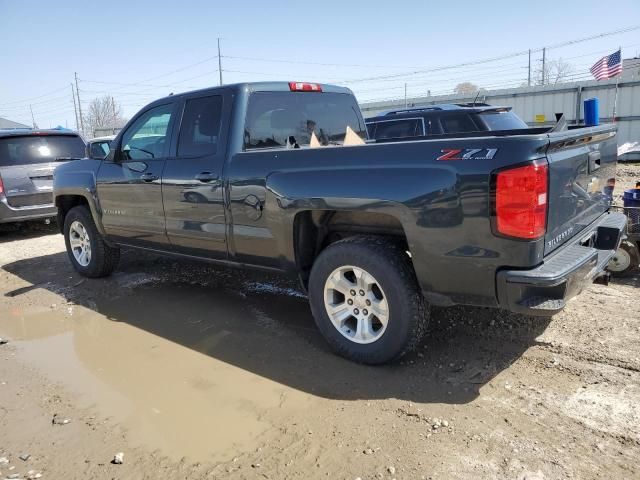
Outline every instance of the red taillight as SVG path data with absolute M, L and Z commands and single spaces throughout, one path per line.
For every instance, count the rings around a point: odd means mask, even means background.
M 0 179 L 0 196 L 3 196 L 4 194 L 4 187 L 3 182 L 1 176 Z
M 289 82 L 290 91 L 299 91 L 318 92 L 322 92 L 322 88 L 321 88 L 320 84 L 313 83 L 299 82 Z
M 542 164 L 537 163 L 501 171 L 497 173 L 495 180 L 495 209 L 496 229 L 501 235 L 525 239 L 537 239 L 544 235 L 546 227 L 548 196 L 548 167 L 546 163 Z

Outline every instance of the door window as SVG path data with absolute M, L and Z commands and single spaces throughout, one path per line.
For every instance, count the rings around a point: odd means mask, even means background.
M 455 114 L 442 117 L 441 122 L 445 133 L 451 134 L 452 133 L 463 133 L 479 131 L 480 130 L 475 124 L 468 114 Z
M 221 122 L 222 106 L 222 96 L 209 96 L 207 97 L 197 98 L 191 99 L 186 101 L 179 137 L 177 157 L 197 157 L 207 155 L 216 155 Z
M 171 117 L 174 104 L 170 103 L 152 108 L 138 117 L 122 136 L 121 149 L 120 153 L 122 158 L 126 160 L 146 160 L 165 156 L 168 142 L 168 127 Z
M 380 139 L 399 138 L 419 136 L 424 135 L 422 124 L 422 120 L 418 118 L 413 118 L 409 119 L 401 119 L 390 121 L 381 121 L 376 124 L 375 138 Z

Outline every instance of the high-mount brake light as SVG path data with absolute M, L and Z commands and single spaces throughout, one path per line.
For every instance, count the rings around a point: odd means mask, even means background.
M 290 91 L 318 92 L 322 92 L 321 85 L 316 83 L 296 82 L 289 82 Z
M 495 226 L 498 233 L 506 236 L 529 240 L 539 239 L 546 233 L 548 198 L 548 164 L 539 162 L 499 171 L 495 175 L 495 197 L 494 201 L 495 221 Z

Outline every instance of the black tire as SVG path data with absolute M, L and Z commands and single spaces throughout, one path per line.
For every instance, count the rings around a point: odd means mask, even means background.
M 70 260 L 75 270 L 83 276 L 91 278 L 97 278 L 110 275 L 117 266 L 120 256 L 120 249 L 116 247 L 112 247 L 106 244 L 96 227 L 91 213 L 87 207 L 83 206 L 77 206 L 68 211 L 64 220 L 63 232 L 67 251 Z M 73 254 L 70 243 L 70 228 L 74 221 L 80 222 L 88 234 L 91 251 L 91 258 L 86 266 L 80 264 Z
M 396 242 L 382 237 L 356 236 L 339 241 L 328 246 L 318 257 L 312 267 L 309 283 L 309 298 L 312 312 L 318 328 L 333 349 L 339 354 L 355 362 L 373 365 L 382 364 L 398 359 L 415 348 L 420 341 L 426 329 L 429 316 L 429 310 L 418 285 L 413 267 L 407 254 Z M 357 343 L 343 335 L 333 324 L 325 307 L 325 283 L 333 271 L 342 266 L 353 266 L 364 270 L 374 277 L 385 295 L 389 314 L 387 325 L 380 337 L 371 343 Z
M 628 277 L 640 272 L 640 252 L 638 247 L 635 243 L 625 239 L 621 244 L 609 265 L 609 272 L 615 277 Z M 628 255 L 629 265 L 623 270 L 617 270 L 613 267 L 615 258 L 618 254 Z

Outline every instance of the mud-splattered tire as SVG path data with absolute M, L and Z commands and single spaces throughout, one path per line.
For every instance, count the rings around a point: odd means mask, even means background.
M 357 236 L 336 242 L 322 251 L 313 265 L 309 282 L 309 299 L 315 321 L 321 333 L 336 352 L 349 359 L 361 363 L 375 365 L 396 360 L 417 346 L 427 326 L 429 310 L 421 292 L 408 255 L 395 241 L 381 237 Z
M 90 211 L 84 206 L 76 206 L 69 211 L 65 217 L 63 230 L 67 252 L 70 260 L 75 270 L 84 276 L 92 278 L 104 277 L 112 273 L 118 263 L 121 249 L 107 245 L 97 229 Z

